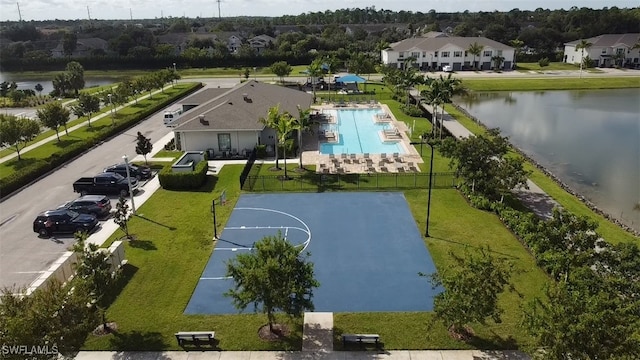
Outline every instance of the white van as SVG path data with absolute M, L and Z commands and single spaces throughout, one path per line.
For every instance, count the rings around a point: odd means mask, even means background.
M 168 111 L 164 113 L 164 124 L 167 126 L 172 126 L 171 124 L 179 118 L 181 117 L 182 111 L 181 109 L 175 109 L 177 110 Z
M 453 71 L 452 66 L 448 65 L 444 65 L 446 66 L 443 66 L 443 72 L 451 72 Z

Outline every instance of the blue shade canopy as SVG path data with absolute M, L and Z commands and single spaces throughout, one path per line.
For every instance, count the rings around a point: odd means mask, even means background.
M 367 80 L 355 74 L 349 74 L 336 78 L 335 80 L 336 82 L 349 83 L 363 83 Z

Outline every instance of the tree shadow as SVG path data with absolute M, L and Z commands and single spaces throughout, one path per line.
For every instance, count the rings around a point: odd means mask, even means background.
M 5 163 L 9 166 L 14 170 L 17 171 L 23 168 L 28 167 L 35 163 L 39 161 L 38 159 L 30 158 L 26 158 L 25 159 L 24 154 L 21 153 L 21 158 L 19 161 L 17 157 Z
M 87 126 L 85 131 L 90 132 L 99 132 L 106 128 L 110 127 L 110 123 L 109 125 L 101 125 L 97 126 L 92 123 L 91 127 Z
M 111 305 L 116 299 L 129 282 L 133 277 L 139 268 L 129 263 L 128 264 L 123 265 L 120 271 L 120 274 L 111 288 L 106 292 L 101 300 L 102 304 Z
M 142 332 L 136 330 L 124 333 L 118 332 L 113 332 L 113 337 L 109 338 L 110 347 L 123 351 L 132 351 L 149 350 L 158 351 L 167 349 L 170 345 L 165 342 L 161 333 L 157 332 Z M 114 359 L 130 359 L 129 354 L 119 353 L 121 356 L 114 355 Z
M 129 246 L 133 248 L 145 250 L 149 251 L 150 250 L 157 250 L 157 248 L 152 241 L 148 240 L 133 240 L 129 242 Z
M 475 249 L 482 249 L 485 247 L 481 246 L 476 246 L 470 245 L 466 243 L 456 241 L 442 238 L 436 237 L 431 236 L 430 238 L 434 240 L 437 240 L 447 242 L 453 244 L 459 245 L 463 247 L 467 247 Z M 499 251 L 497 251 L 493 248 L 490 247 L 490 253 L 497 254 L 501 255 L 505 257 L 513 260 L 517 260 L 520 259 L 519 257 L 509 254 L 504 253 Z
M 477 336 L 473 336 L 465 342 L 471 345 L 478 349 L 495 350 L 502 350 L 506 349 L 511 350 L 515 350 L 519 349 L 519 347 L 516 339 L 515 339 L 510 335 L 505 338 L 501 337 L 492 330 L 490 337 L 486 338 Z M 488 354 L 487 357 L 481 357 L 478 359 L 491 359 L 496 358 L 489 355 L 493 352 L 488 351 L 484 351 Z M 496 355 L 494 351 L 492 355 Z
M 66 139 L 58 141 L 52 143 L 53 145 L 61 149 L 63 149 L 67 147 L 82 141 L 82 140 L 78 138 L 79 139 Z

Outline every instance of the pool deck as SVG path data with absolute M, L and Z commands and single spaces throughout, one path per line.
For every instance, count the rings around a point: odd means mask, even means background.
M 311 113 L 323 114 L 326 110 L 359 109 L 381 108 L 385 114 L 389 115 L 391 125 L 398 130 L 396 134 L 392 134 L 389 138 L 399 142 L 403 148 L 405 152 L 395 157 L 391 154 L 370 153 L 368 161 L 363 154 L 347 155 L 336 154 L 334 158 L 327 154 L 320 154 L 320 144 L 325 141 L 318 140 L 319 126 L 315 124 L 311 133 L 305 133 L 303 141 L 304 146 L 302 156 L 304 165 L 316 165 L 317 172 L 334 173 L 365 173 L 378 172 L 382 173 L 419 172 L 418 163 L 424 163 L 416 149 L 410 145 L 410 140 L 408 135 L 409 129 L 405 123 L 397 120 L 386 104 L 373 104 L 369 103 L 363 104 L 345 103 L 347 104 L 324 104 L 312 107 Z M 328 118 L 329 123 L 335 123 L 335 119 Z

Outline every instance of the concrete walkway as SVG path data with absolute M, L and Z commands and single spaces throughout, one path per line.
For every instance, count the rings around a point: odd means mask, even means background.
M 530 356 L 518 351 L 492 351 L 470 350 L 395 350 L 383 351 L 344 351 L 310 352 L 257 351 L 246 352 L 228 351 L 193 351 L 189 352 L 179 351 L 155 352 L 80 352 L 74 359 L 81 360 L 165 360 L 278 360 L 370 360 L 374 359 L 387 360 L 531 360 Z
M 305 312 L 304 317 L 303 334 L 302 351 L 307 352 L 329 352 L 333 350 L 333 313 L 329 312 Z

